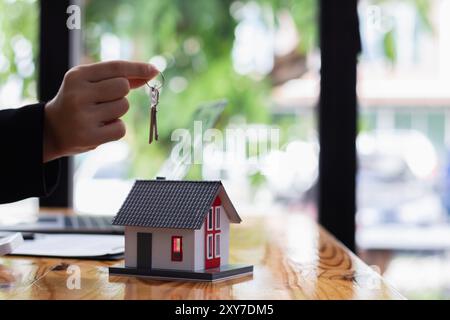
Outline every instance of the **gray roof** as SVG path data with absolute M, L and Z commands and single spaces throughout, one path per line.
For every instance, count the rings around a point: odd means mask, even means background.
M 113 225 L 161 228 L 200 229 L 204 221 L 206 214 L 217 196 L 219 196 L 226 211 L 230 222 L 237 223 L 242 222 L 225 191 L 220 181 L 175 181 L 159 179 L 157 180 L 140 180 L 136 181 L 133 187 L 113 221 Z

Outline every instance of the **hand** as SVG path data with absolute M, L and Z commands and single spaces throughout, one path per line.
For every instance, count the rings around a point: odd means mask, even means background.
M 120 118 L 129 110 L 129 104 L 126 97 L 130 90 L 141 86 L 157 75 L 159 71 L 150 64 L 121 61 L 110 61 L 87 65 L 76 66 L 67 72 L 57 95 L 45 107 L 43 158 L 44 163 L 63 156 L 67 156 L 91 150 L 104 143 L 122 138 L 125 134 L 125 125 Z

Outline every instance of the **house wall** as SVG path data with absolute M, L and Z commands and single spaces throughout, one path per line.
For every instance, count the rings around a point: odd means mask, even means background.
M 228 217 L 222 205 L 221 207 L 221 248 L 220 246 L 221 254 L 221 265 L 225 265 L 228 264 L 229 258 L 229 225 L 230 225 Z M 198 230 L 195 230 L 195 270 L 200 270 L 205 268 L 205 223 L 203 223 L 202 228 Z
M 221 244 L 220 248 L 221 252 L 221 265 L 225 265 L 229 263 L 229 233 L 230 223 L 227 215 L 225 211 L 222 206 L 221 213 L 221 221 L 226 222 L 221 224 Z
M 137 232 L 143 232 L 152 233 L 152 268 L 184 270 L 200 270 L 205 268 L 205 224 L 204 222 L 200 230 L 180 229 L 166 229 L 154 228 L 132 227 L 125 227 L 125 266 L 130 267 L 136 267 L 137 263 Z M 221 207 L 221 265 L 225 265 L 229 263 L 229 219 L 222 205 Z M 171 240 L 172 236 L 183 236 L 183 241 L 182 247 L 183 253 L 183 261 L 171 261 Z
M 196 230 L 194 231 L 195 243 L 195 249 L 194 266 L 195 270 L 199 270 L 204 269 L 205 265 L 205 224 L 204 222 L 201 228 L 202 229 Z
M 143 232 L 152 233 L 152 268 L 184 270 L 194 270 L 195 266 L 194 262 L 195 252 L 194 230 L 184 229 L 166 229 L 154 228 L 132 227 L 125 227 L 125 266 L 130 267 L 136 267 L 137 263 L 137 232 Z M 182 236 L 183 261 L 171 261 L 171 242 L 172 236 Z

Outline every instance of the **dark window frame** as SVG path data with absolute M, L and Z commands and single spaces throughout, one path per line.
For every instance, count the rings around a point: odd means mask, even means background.
M 318 198 L 319 222 L 351 250 L 355 251 L 356 178 L 357 165 L 356 152 L 357 119 L 358 112 L 356 86 L 357 76 L 357 57 L 361 48 L 359 34 L 359 25 L 357 8 L 358 0 L 338 1 L 320 0 L 320 28 L 321 72 L 320 95 L 318 113 L 319 138 L 320 142 Z
M 68 16 L 67 9 L 71 4 L 82 5 L 82 1 L 78 0 L 60 0 L 56 1 L 48 0 L 39 0 L 40 16 L 39 29 L 38 90 L 38 95 L 39 101 L 44 103 L 50 101 L 57 93 L 64 77 L 65 73 L 73 66 L 78 64 L 81 45 L 81 30 L 69 30 L 66 24 Z M 40 207 L 58 207 L 69 208 L 73 207 L 73 157 L 65 157 L 60 160 L 61 167 L 59 181 L 58 185 L 54 192 L 48 197 L 40 199 L 39 203 Z

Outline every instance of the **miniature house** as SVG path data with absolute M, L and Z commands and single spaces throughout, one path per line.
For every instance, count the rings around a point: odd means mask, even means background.
M 114 220 L 113 225 L 125 226 L 125 267 L 121 271 L 116 268 L 109 269 L 123 275 L 128 270 L 131 274 L 168 276 L 173 277 L 174 274 L 199 274 L 214 270 L 219 272 L 225 271 L 232 275 L 240 272 L 230 272 L 237 269 L 228 264 L 229 228 L 229 223 L 240 223 L 241 219 L 236 211 L 220 181 L 172 181 L 161 179 L 147 181 L 136 181 L 133 187 Z

